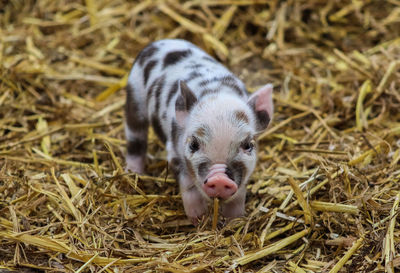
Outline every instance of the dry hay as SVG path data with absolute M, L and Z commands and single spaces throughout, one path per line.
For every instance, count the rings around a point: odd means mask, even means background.
M 400 265 L 399 246 L 400 228 L 397 219 L 399 200 L 400 122 L 400 1 L 297 1 L 249 0 L 137 1 L 109 0 L 63 1 L 14 1 L 0 1 L 0 56 L 1 72 L 0 97 L 0 271 L 43 272 L 340 272 L 394 272 Z M 148 177 L 124 173 L 123 110 L 126 76 L 137 52 L 149 42 L 166 37 L 185 38 L 199 45 L 221 60 L 240 76 L 252 91 L 265 82 L 275 83 L 276 112 L 272 126 L 260 139 L 259 164 L 248 187 L 247 216 L 224 225 L 213 223 L 211 215 L 197 228 L 190 225 L 185 217 L 177 185 L 167 169 L 162 144 L 150 133 Z

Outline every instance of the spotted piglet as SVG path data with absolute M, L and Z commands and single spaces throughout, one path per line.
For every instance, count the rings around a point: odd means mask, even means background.
M 221 215 L 230 218 L 242 216 L 245 212 L 246 184 L 255 167 L 257 151 L 256 136 L 267 128 L 273 114 L 272 85 L 267 84 L 249 96 L 243 83 L 221 64 L 193 44 L 183 40 L 161 40 L 152 43 L 142 50 L 137 57 L 129 76 L 127 91 L 125 130 L 128 148 L 126 159 L 128 171 L 144 173 L 148 126 L 152 125 L 155 132 L 166 145 L 169 164 L 172 168 L 179 183 L 186 215 L 195 223 L 205 214 L 211 199 L 217 197 L 221 199 Z

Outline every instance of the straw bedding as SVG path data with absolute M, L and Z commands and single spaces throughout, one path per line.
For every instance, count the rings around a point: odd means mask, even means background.
M 119 0 L 53 1 L 0 1 L 0 272 L 334 272 L 394 272 L 400 268 L 400 229 L 398 221 L 400 190 L 400 1 L 292 1 L 256 0 L 128 1 Z M 124 170 L 123 108 L 127 75 L 137 53 L 149 42 L 167 37 L 188 39 L 208 51 L 240 76 L 251 91 L 268 82 L 274 83 L 276 112 L 269 130 L 260 136 L 259 162 L 248 186 L 246 217 L 226 223 L 217 215 L 218 201 L 211 205 L 209 215 L 195 228 L 186 220 L 177 185 L 166 164 L 164 146 L 150 131 L 147 175 L 127 174 Z

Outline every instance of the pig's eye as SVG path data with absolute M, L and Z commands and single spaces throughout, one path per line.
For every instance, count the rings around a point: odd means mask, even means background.
M 248 153 L 252 152 L 253 148 L 254 150 L 255 144 L 254 140 L 248 141 L 250 140 L 245 140 L 247 141 L 242 142 L 241 147 L 244 151 Z
M 189 145 L 189 150 L 190 148 L 191 153 L 193 153 L 199 150 L 200 146 L 199 141 L 198 142 L 197 138 L 193 137 Z

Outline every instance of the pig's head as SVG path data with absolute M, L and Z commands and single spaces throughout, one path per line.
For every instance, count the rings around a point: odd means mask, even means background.
M 183 157 L 188 172 L 198 189 L 207 199 L 217 197 L 227 201 L 234 199 L 238 192 L 244 191 L 248 180 L 255 167 L 257 154 L 256 136 L 261 132 L 266 129 L 272 117 L 273 111 L 272 92 L 273 88 L 271 84 L 264 86 L 251 95 L 247 100 L 228 93 L 220 92 L 204 96 L 198 101 L 194 94 L 185 83 L 180 82 L 180 94 L 176 102 L 176 119 L 183 131 L 178 145 L 178 149 Z

